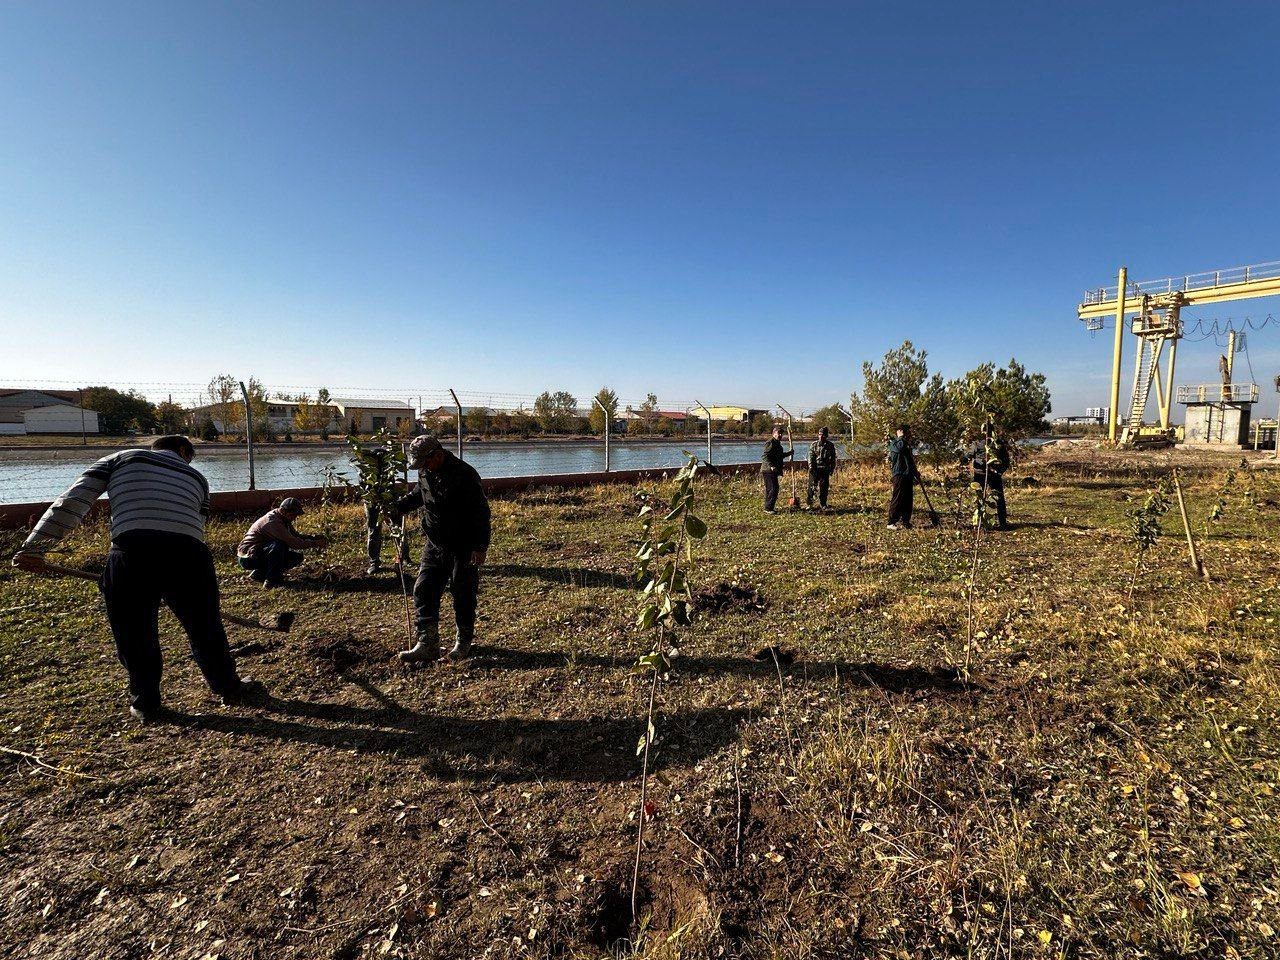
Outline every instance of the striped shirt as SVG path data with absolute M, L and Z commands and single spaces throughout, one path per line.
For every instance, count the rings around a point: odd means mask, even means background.
M 209 512 L 209 488 L 206 479 L 175 452 L 167 450 L 130 449 L 107 456 L 96 462 L 42 514 L 20 552 L 31 554 L 43 554 L 78 527 L 104 490 L 110 498 L 111 539 L 134 530 L 162 531 L 188 535 L 200 541 L 204 541 L 204 524 Z

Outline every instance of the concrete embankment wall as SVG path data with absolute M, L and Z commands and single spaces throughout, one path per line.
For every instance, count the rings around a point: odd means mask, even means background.
M 485 491 L 491 496 L 515 493 L 543 487 L 556 488 L 590 486 L 595 484 L 649 482 L 672 476 L 678 468 L 671 467 L 616 471 L 483 479 Z M 325 493 L 322 487 L 217 492 L 211 494 L 211 513 L 215 515 L 264 512 L 286 497 L 295 497 L 306 503 L 319 501 Z M 18 529 L 31 527 L 49 505 L 48 501 L 13 504 L 0 504 L 0 529 Z M 754 474 L 759 472 L 760 463 L 749 463 L 713 467 L 714 471 L 724 474 Z M 107 500 L 99 500 L 90 515 L 105 514 L 109 509 Z M 343 489 L 331 490 L 329 494 L 350 499 L 350 491 Z M 805 464 L 795 464 L 793 469 L 803 469 Z

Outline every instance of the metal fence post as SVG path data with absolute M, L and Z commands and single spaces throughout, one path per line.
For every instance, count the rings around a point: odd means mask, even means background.
M 707 454 L 706 461 L 709 466 L 712 464 L 712 421 L 710 409 L 700 401 L 695 400 L 698 406 L 706 414 L 707 424 Z
M 252 409 L 248 393 L 244 382 L 240 380 L 239 385 L 242 392 L 246 418 L 246 437 L 249 473 L 248 490 L 256 490 L 255 479 L 255 470 L 253 436 L 253 420 Z
M 463 456 L 462 441 L 462 422 L 463 412 L 462 407 L 454 390 L 450 387 L 450 393 L 454 401 L 456 412 L 456 453 L 460 460 Z

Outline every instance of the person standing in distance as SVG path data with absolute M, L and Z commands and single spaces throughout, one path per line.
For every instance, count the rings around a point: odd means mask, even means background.
M 794 449 L 784 449 L 781 439 L 782 433 L 780 427 L 774 426 L 770 440 L 766 444 L 762 452 L 761 473 L 764 485 L 764 511 L 768 514 L 776 513 L 776 503 L 779 493 L 781 469 L 786 458 L 794 456 Z
M 914 488 L 918 472 L 912 447 L 913 443 L 909 425 L 903 424 L 896 428 L 894 439 L 890 441 L 888 449 L 888 461 L 891 468 L 892 488 L 888 519 L 888 530 L 911 529 Z
M 835 446 L 829 439 L 829 429 L 824 426 L 819 429 L 818 439 L 811 444 L 808 457 L 808 468 L 809 476 L 807 494 L 807 504 L 809 509 L 813 510 L 815 493 L 818 497 L 820 511 L 826 511 L 830 485 L 830 478 L 836 467 L 837 457 Z
M 414 647 L 399 654 L 400 661 L 410 665 L 433 663 L 441 658 L 439 628 L 440 605 L 446 586 L 452 593 L 458 637 L 447 655 L 451 660 L 468 656 L 474 639 L 480 568 L 486 560 L 491 531 L 490 509 L 477 470 L 443 448 L 435 437 L 423 436 L 414 439 L 409 450 L 409 465 L 419 472 L 415 489 L 396 503 L 389 519 L 395 522 L 405 513 L 421 509 L 421 525 L 425 540 L 419 573 L 413 591 L 417 639 Z

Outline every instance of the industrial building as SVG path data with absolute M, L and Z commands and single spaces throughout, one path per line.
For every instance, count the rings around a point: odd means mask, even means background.
M 79 391 L 49 390 L 37 390 L 21 388 L 0 388 L 0 435 L 79 434 L 99 434 L 98 412 L 90 410 L 84 410 L 75 404 Z

